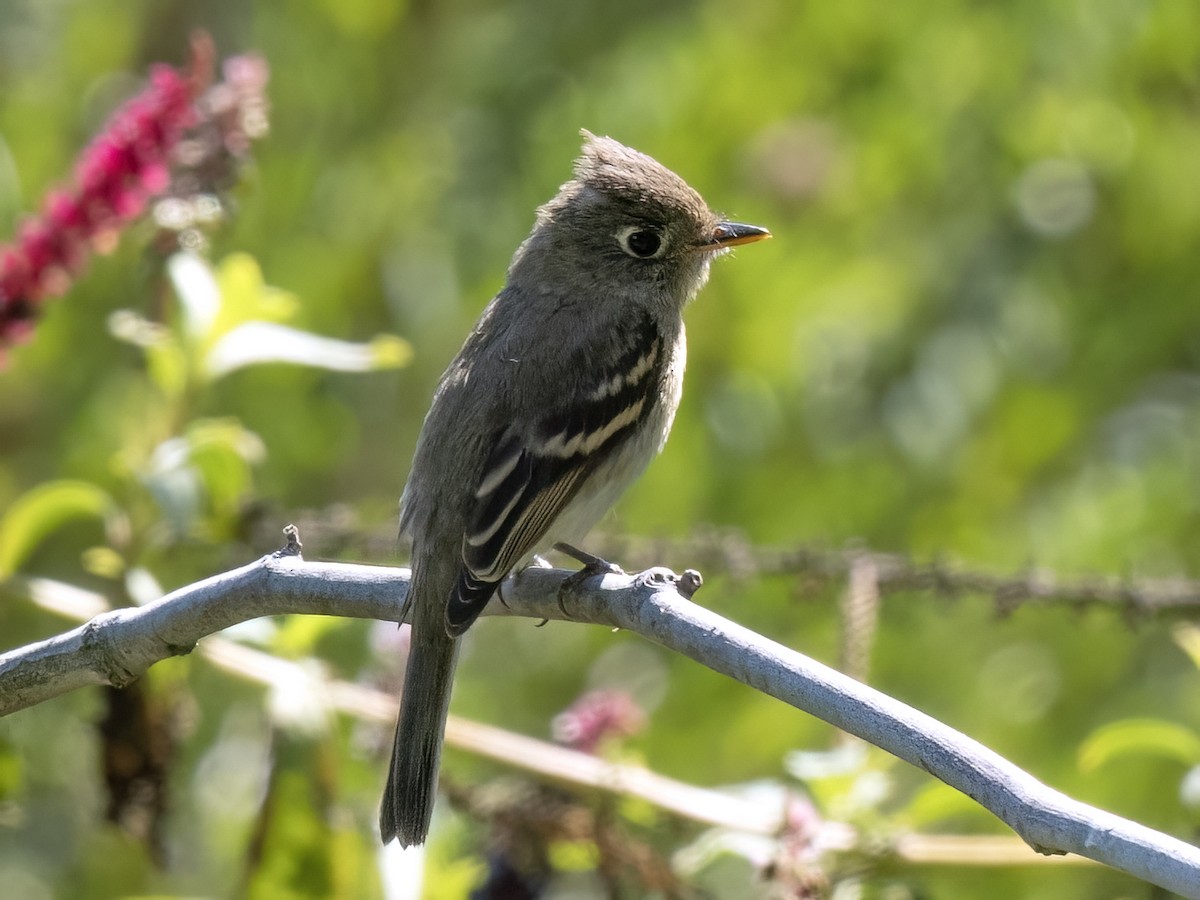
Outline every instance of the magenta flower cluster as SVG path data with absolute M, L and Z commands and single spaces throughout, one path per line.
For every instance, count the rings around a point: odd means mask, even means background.
M 646 725 L 646 713 L 628 693 L 617 690 L 596 690 L 584 694 L 573 702 L 570 707 L 555 717 L 552 725 L 553 735 L 557 742 L 586 753 L 595 753 L 601 744 L 608 739 L 629 737 L 639 732 Z
M 22 223 L 14 242 L 0 249 L 0 349 L 26 336 L 43 299 L 63 293 L 92 253 L 113 250 L 120 231 L 143 212 L 149 200 L 166 189 L 170 182 L 170 154 L 184 133 L 196 120 L 194 101 L 199 86 L 195 77 L 165 65 L 152 68 L 148 88 L 121 107 L 78 159 L 73 186 L 49 193 L 40 214 Z

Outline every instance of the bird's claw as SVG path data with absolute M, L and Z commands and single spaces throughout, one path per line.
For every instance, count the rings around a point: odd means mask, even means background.
M 609 574 L 623 575 L 627 574 L 618 565 L 568 544 L 559 542 L 554 545 L 554 549 L 574 559 L 583 564 L 583 568 L 563 580 L 557 592 L 557 604 L 564 617 L 568 619 L 573 618 L 565 607 L 565 597 L 574 591 L 584 582 L 593 577 Z

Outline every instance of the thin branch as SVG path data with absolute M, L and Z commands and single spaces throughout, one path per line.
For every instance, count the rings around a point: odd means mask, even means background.
M 332 563 L 305 563 L 295 556 L 267 556 L 257 562 L 189 585 L 144 606 L 119 608 L 100 613 L 85 624 L 64 634 L 0 655 L 0 716 L 84 686 L 102 684 L 123 688 L 153 664 L 168 657 L 189 654 L 200 638 L 256 617 L 294 613 L 343 616 L 397 621 L 409 580 L 408 570 Z
M 839 549 L 821 546 L 765 547 L 750 543 L 739 531 L 705 530 L 683 539 L 651 539 L 623 536 L 607 536 L 598 546 L 604 556 L 638 565 L 663 558 L 680 559 L 707 571 L 722 571 L 739 580 L 776 576 L 794 576 L 816 584 L 845 584 L 857 567 L 867 564 L 874 570 L 876 587 L 882 596 L 906 592 L 925 592 L 952 597 L 973 594 L 991 597 L 1001 613 L 1009 613 L 1026 603 L 1110 608 L 1135 617 L 1195 612 L 1200 606 L 1200 580 L 1184 578 L 1147 578 L 1095 574 L 1068 578 L 1034 565 L 1015 573 L 991 572 L 941 558 L 922 563 L 903 554 L 882 552 L 854 544 Z
M 844 585 L 855 566 L 868 561 L 877 572 L 877 587 L 883 597 L 906 592 L 929 592 L 945 596 L 980 595 L 990 597 L 1004 614 L 1026 603 L 1108 608 L 1136 617 L 1195 613 L 1200 607 L 1200 579 L 1160 578 L 1098 574 L 1064 577 L 1033 564 L 1015 572 L 994 572 L 944 558 L 920 561 L 903 554 L 879 551 L 855 542 L 839 548 L 820 545 L 764 546 L 751 543 L 743 533 L 733 529 L 706 528 L 684 538 L 654 538 L 598 533 L 589 539 L 589 549 L 630 569 L 651 566 L 664 559 L 680 560 L 711 575 L 726 573 L 738 581 L 764 577 L 799 577 L 807 583 Z M 299 527 L 311 542 L 333 555 L 380 559 L 395 554 L 397 543 L 394 524 L 374 531 L 360 523 L 351 509 L 339 505 L 301 517 Z M 275 536 L 263 534 L 262 540 L 269 543 Z
M 1040 853 L 1075 853 L 1104 863 L 1185 896 L 1200 900 L 1200 849 L 1120 817 L 1090 807 L 1053 790 L 987 748 L 926 715 L 688 601 L 675 589 L 680 577 L 663 568 L 632 575 L 603 575 L 560 600 L 559 589 L 567 572 L 553 569 L 527 569 L 504 586 L 505 605 L 491 604 L 492 613 L 543 618 L 569 618 L 633 631 L 868 741 L 925 770 L 985 805 Z M 189 652 L 201 636 L 256 616 L 296 612 L 396 620 L 409 574 L 404 570 L 266 557 L 258 562 L 182 589 L 142 608 L 113 610 L 66 634 L 0 655 L 0 712 L 12 712 L 87 683 L 126 684 L 160 658 Z

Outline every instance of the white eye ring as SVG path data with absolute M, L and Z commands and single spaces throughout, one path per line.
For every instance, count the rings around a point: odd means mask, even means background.
M 658 229 L 637 225 L 632 225 L 622 229 L 616 236 L 617 241 L 623 252 L 636 259 L 658 259 L 665 253 L 666 243 Z

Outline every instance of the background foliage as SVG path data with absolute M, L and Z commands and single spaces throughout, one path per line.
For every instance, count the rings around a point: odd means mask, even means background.
M 295 296 L 293 325 L 351 342 L 398 334 L 413 345 L 411 365 L 356 374 L 274 364 L 246 367 L 172 395 L 137 348 L 113 338 L 106 323 L 118 308 L 175 323 L 176 303 L 158 262 L 134 234 L 57 302 L 0 376 L 0 510 L 52 482 L 93 514 L 61 523 L 16 560 L 20 570 L 89 586 L 129 603 L 150 578 L 168 588 L 261 555 L 304 509 L 364 532 L 387 531 L 434 381 L 501 277 L 536 208 L 567 176 L 584 126 L 659 157 L 726 213 L 771 227 L 777 239 L 721 262 L 690 316 L 688 392 L 668 449 L 604 527 L 623 534 L 682 537 L 703 524 L 739 529 L 757 543 L 848 542 L 1011 571 L 1034 563 L 1064 573 L 1197 576 L 1200 541 L 1200 256 L 1200 22 L 1187 0 L 978 4 L 793 3 L 318 0 L 303 4 L 145 0 L 22 0 L 0 5 L 0 220 L 5 231 L 69 170 L 72 157 L 155 60 L 182 61 L 191 27 L 211 30 L 222 54 L 258 50 L 271 65 L 271 130 L 207 254 L 239 286 L 224 302 L 249 304 L 266 283 Z M 103 821 L 108 799 L 97 720 L 112 721 L 112 698 L 85 691 L 0 723 L 0 880 L 30 897 L 169 893 L 378 896 L 373 824 L 389 736 L 343 722 L 302 725 L 255 689 L 187 658 L 161 666 L 145 681 L 141 715 L 168 739 L 156 777 L 167 788 L 158 843 Z M 1157 828 L 1193 838 L 1200 816 L 1188 740 L 1200 727 L 1200 679 L 1172 624 L 1049 605 L 1001 617 L 984 598 L 907 595 L 884 602 L 870 681 L 979 739 L 1059 789 Z M 628 687 L 649 712 L 647 726 L 623 751 L 670 775 L 706 785 L 785 777 L 789 751 L 832 747 L 832 729 L 628 638 L 577 627 L 487 621 L 471 635 L 460 674 L 455 711 L 543 737 L 553 716 L 590 686 Z M 833 878 L 894 897 L 1150 897 L 1149 888 L 1102 869 L 857 868 L 833 864 Z M 859 775 L 886 776 L 881 794 L 813 785 L 824 814 L 873 829 L 1001 834 L 997 822 L 906 768 L 872 757 Z M 785 579 L 733 581 L 712 570 L 699 601 L 820 660 L 837 658 L 837 590 L 808 590 Z M 287 656 L 318 655 L 341 677 L 383 678 L 399 651 L 359 622 L 281 621 L 250 636 Z M 430 851 L 428 891 L 453 892 L 485 877 L 487 829 L 445 811 Z M 5 648 L 52 633 L 64 624 L 12 594 L 0 608 Z M 731 855 L 702 865 L 692 882 L 725 897 L 761 886 L 749 863 Z M 557 884 L 591 891 L 586 861 L 561 853 Z M 462 783 L 494 774 L 493 768 L 451 752 L 445 768 Z M 695 832 L 665 825 L 645 832 L 666 853 Z M 309 556 L 363 556 L 364 550 L 307 541 Z M 1105 746 L 1106 725 L 1157 719 Z

